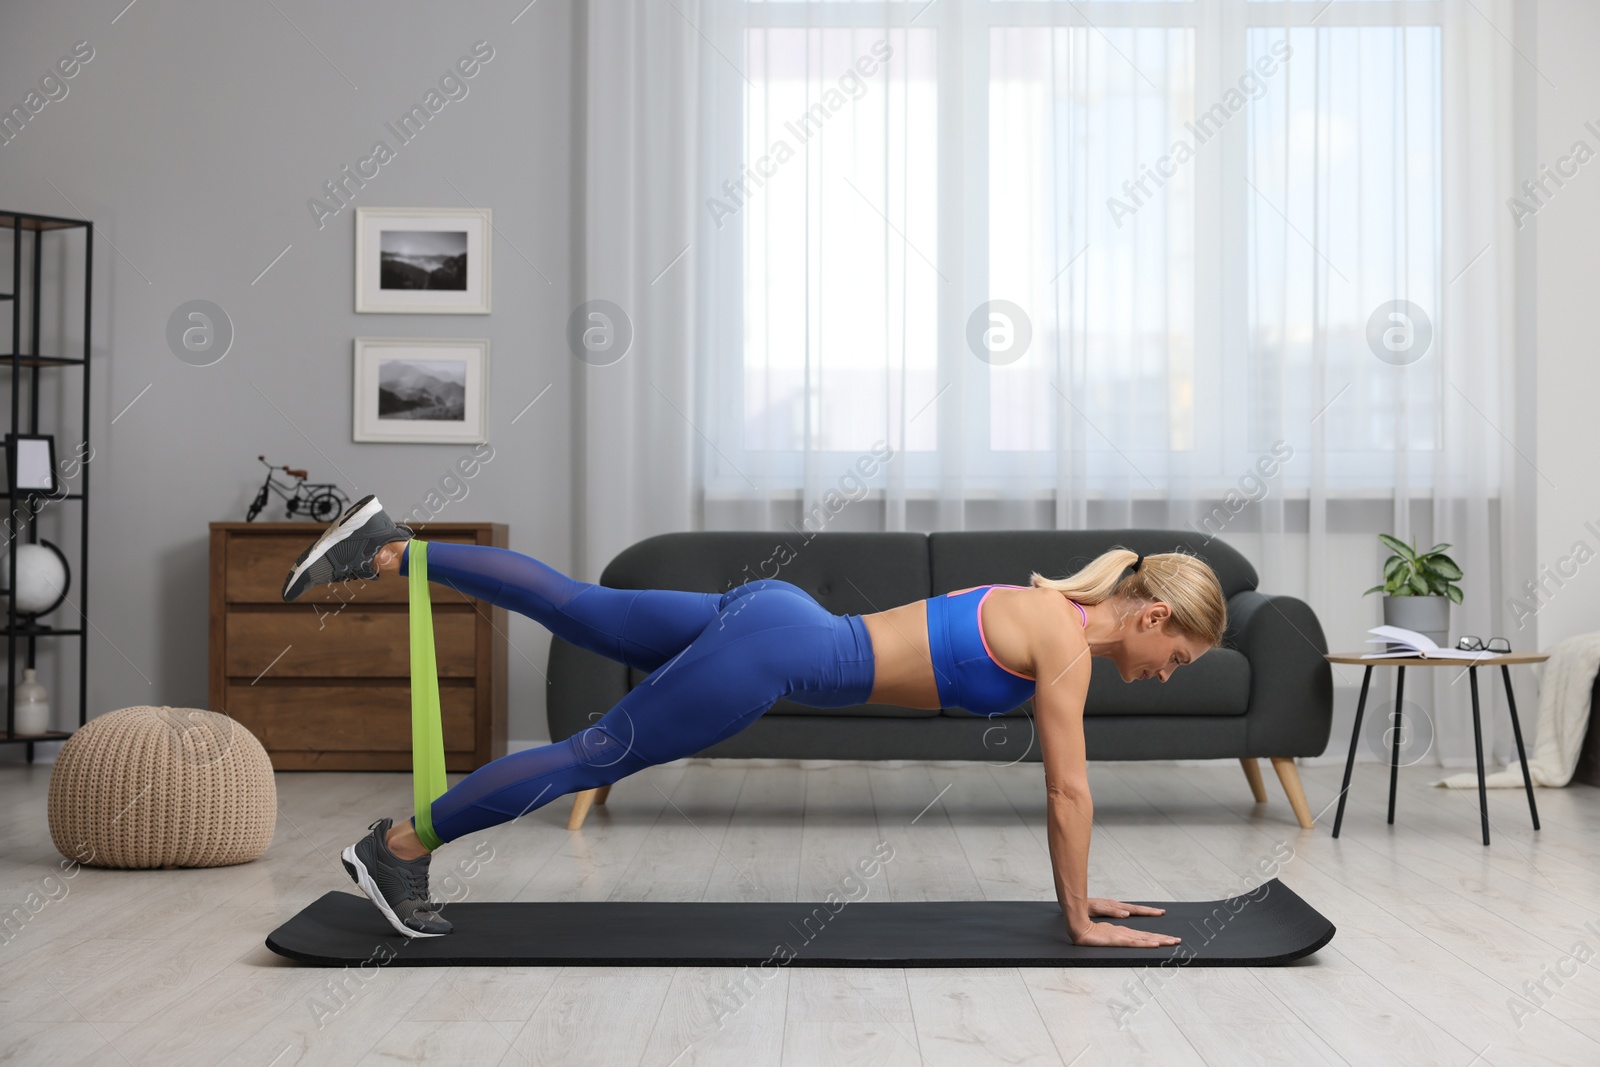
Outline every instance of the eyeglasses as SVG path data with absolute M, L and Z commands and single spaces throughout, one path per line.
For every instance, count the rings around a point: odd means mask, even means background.
M 1509 653 L 1511 649 L 1508 639 L 1503 637 L 1492 637 L 1486 645 L 1480 637 L 1468 635 L 1459 638 L 1456 648 L 1471 651 L 1487 651 L 1495 653 Z

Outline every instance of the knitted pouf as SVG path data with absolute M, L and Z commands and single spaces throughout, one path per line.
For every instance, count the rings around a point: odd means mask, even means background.
M 51 776 L 47 815 L 53 842 L 62 855 L 86 865 L 117 868 L 208 867 L 248 862 L 265 851 L 275 831 L 276 784 L 268 755 L 253 733 L 225 714 L 202 709 L 134 706 L 99 715 L 73 733 L 58 753 Z

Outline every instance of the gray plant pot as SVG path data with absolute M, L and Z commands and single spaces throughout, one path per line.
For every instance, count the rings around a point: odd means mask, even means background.
M 1424 634 L 1441 647 L 1448 647 L 1450 598 L 1440 595 L 1385 596 L 1383 599 L 1384 624 L 1411 630 Z M 1387 651 L 1400 651 L 1401 647 L 1389 642 Z

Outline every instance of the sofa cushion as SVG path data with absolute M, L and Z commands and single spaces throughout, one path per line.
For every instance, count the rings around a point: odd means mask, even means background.
M 971 720 L 944 719 L 934 724 L 890 718 L 823 716 L 763 716 L 749 727 L 697 754 L 705 757 L 882 760 L 971 760 L 999 768 L 1023 762 L 1038 762 L 1042 755 L 1033 723 L 1025 720 L 990 722 L 974 716 Z M 1247 753 L 1247 717 L 1128 717 L 1107 716 L 1088 719 L 1083 727 L 1089 760 L 1236 758 Z M 1291 753 L 1314 756 L 1322 751 L 1320 743 L 1314 750 Z M 1033 779 L 1042 793 L 1044 784 L 1042 775 Z
M 825 715 L 888 718 L 934 718 L 941 714 L 940 709 L 923 709 L 881 704 L 866 704 L 836 709 L 817 708 L 796 703 L 786 699 L 779 699 L 765 714 L 771 715 L 826 716 Z
M 993 583 L 1028 584 L 1030 569 L 1050 578 L 1069 575 L 1112 547 L 1122 546 L 1147 555 L 1172 551 L 1186 552 L 1207 562 L 1216 573 L 1225 598 L 1257 587 L 1258 576 L 1249 561 L 1229 545 L 1193 532 L 1177 530 L 1120 529 L 1112 530 L 971 531 L 937 532 L 927 535 L 931 585 L 929 595 L 937 595 L 957 589 Z
M 1124 683 L 1109 659 L 1097 658 L 1093 661 L 1090 686 L 1085 705 L 1085 716 L 1241 716 L 1247 711 L 1250 687 L 1250 665 L 1242 652 L 1220 646 L 1206 652 L 1191 664 L 1178 668 L 1166 683 L 1153 680 Z M 1031 699 L 1005 716 L 1031 715 L 1033 711 Z M 951 717 L 972 716 L 969 711 L 946 708 L 941 714 Z
M 618 588 L 663 588 L 720 593 L 757 578 L 780 579 L 798 585 L 834 614 L 867 614 L 928 597 L 930 586 L 927 537 L 921 533 L 800 532 L 707 531 L 670 533 L 650 537 L 623 550 L 602 572 L 600 584 Z

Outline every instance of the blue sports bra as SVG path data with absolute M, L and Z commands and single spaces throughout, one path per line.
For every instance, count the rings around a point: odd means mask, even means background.
M 1029 588 L 1015 585 L 987 585 L 958 590 L 927 600 L 927 620 L 930 649 L 941 706 L 948 708 L 962 708 L 987 717 L 1012 710 L 1034 695 L 1035 679 L 1006 668 L 993 657 L 982 631 L 981 605 L 994 588 Z M 1083 618 L 1084 627 L 1088 617 L 1082 605 L 1074 602 Z

